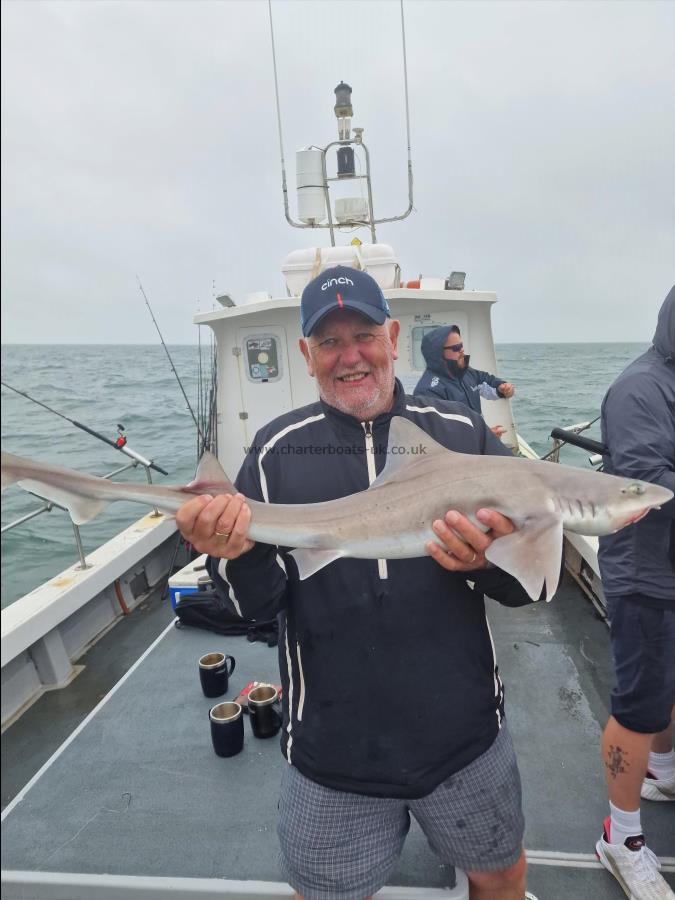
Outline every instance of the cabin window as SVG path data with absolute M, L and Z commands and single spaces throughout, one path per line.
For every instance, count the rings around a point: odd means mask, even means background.
M 432 331 L 439 326 L 436 324 L 425 326 L 412 326 L 411 331 L 412 369 L 419 371 L 426 369 L 426 362 L 422 353 L 421 345 L 423 337 L 428 333 Z
M 278 338 L 272 335 L 260 335 L 253 337 L 246 337 L 244 344 L 244 352 L 247 375 L 250 381 L 257 383 L 261 383 L 278 381 L 281 377 L 280 368 L 280 356 Z

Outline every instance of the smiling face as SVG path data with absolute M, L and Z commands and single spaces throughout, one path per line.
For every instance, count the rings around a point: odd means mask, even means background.
M 324 402 L 361 421 L 371 420 L 392 408 L 395 382 L 394 362 L 397 357 L 397 340 L 400 326 L 396 320 L 388 320 L 382 325 L 377 325 L 359 313 L 345 309 L 329 313 L 317 326 L 310 337 L 300 341 L 300 348 L 305 358 L 309 374 L 317 379 L 320 396 Z

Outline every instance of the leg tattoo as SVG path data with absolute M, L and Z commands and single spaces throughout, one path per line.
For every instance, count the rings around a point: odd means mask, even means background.
M 605 765 L 614 780 L 620 774 L 625 773 L 630 766 L 630 764 L 627 760 L 625 751 L 619 746 L 610 745 Z

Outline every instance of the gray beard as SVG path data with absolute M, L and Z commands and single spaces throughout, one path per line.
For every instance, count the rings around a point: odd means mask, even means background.
M 381 414 L 389 411 L 393 403 L 395 378 L 393 366 L 388 379 L 389 385 L 378 389 L 372 400 L 348 407 L 336 397 L 331 398 L 320 391 L 321 400 L 343 413 L 351 416 L 362 422 L 372 420 Z

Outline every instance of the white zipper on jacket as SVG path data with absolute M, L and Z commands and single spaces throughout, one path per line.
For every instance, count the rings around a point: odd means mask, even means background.
M 372 429 L 372 421 L 362 423 L 365 432 L 366 456 L 369 485 L 373 483 L 377 476 L 375 462 L 375 452 Z M 380 579 L 388 579 L 388 574 L 387 563 L 386 559 L 378 559 L 378 572 Z

